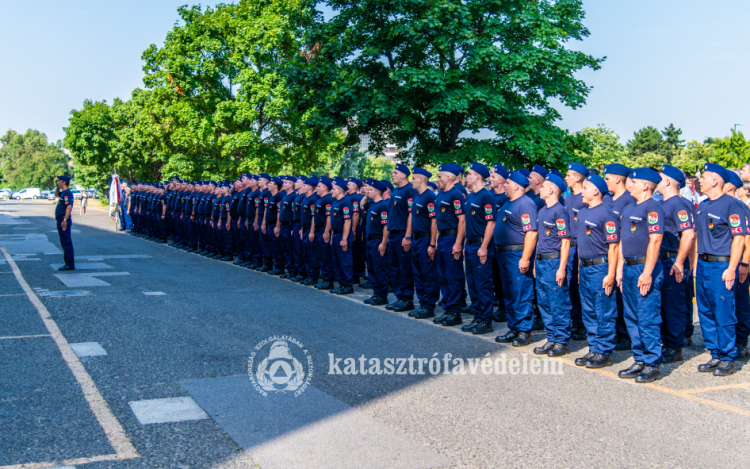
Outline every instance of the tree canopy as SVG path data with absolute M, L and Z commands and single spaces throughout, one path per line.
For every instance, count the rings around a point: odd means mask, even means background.
M 43 189 L 52 189 L 55 185 L 55 178 L 60 175 L 69 175 L 68 164 L 68 156 L 61 150 L 61 142 L 49 143 L 45 134 L 29 128 L 23 135 L 9 129 L 4 136 L 0 137 L 0 170 L 3 186 L 7 185 L 16 190 L 26 187 L 39 187 Z

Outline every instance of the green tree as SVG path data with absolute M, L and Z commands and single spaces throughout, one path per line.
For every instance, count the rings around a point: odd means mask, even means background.
M 4 136 L 0 137 L 0 166 L 3 177 L 3 183 L 8 185 L 15 190 L 25 187 L 39 187 L 43 189 L 53 189 L 56 177 L 63 174 L 70 175 L 71 173 L 68 168 L 68 157 L 62 150 L 62 145 L 60 141 L 54 144 L 48 142 L 46 135 L 36 130 L 29 129 L 23 135 L 9 129 Z
M 672 161 L 671 164 L 677 167 L 689 175 L 695 175 L 697 167 L 701 169 L 704 163 L 711 161 L 711 157 L 714 150 L 713 146 L 708 144 L 703 144 L 694 140 L 688 143 Z
M 631 155 L 626 155 L 622 161 L 623 164 L 631 168 L 635 168 L 648 167 L 660 170 L 663 165 L 668 163 L 666 156 L 662 154 L 654 152 L 646 152 L 641 154 Z
M 573 152 L 577 139 L 554 124 L 561 116 L 550 101 L 555 100 L 572 109 L 583 105 L 590 89 L 574 73 L 585 68 L 599 70 L 602 60 L 567 48 L 568 41 L 585 39 L 590 33 L 582 24 L 584 13 L 581 0 L 552 0 L 492 2 L 448 0 L 408 0 L 399 2 L 326 0 L 325 4 L 337 12 L 328 22 L 320 17 L 307 28 L 306 51 L 288 71 L 296 86 L 294 104 L 316 111 L 307 124 L 325 129 L 348 128 L 348 144 L 355 144 L 361 134 L 369 134 L 374 148 L 382 148 L 387 141 L 409 150 L 404 156 L 419 165 L 480 160 L 518 166 L 528 162 L 557 163 Z M 482 140 L 470 137 L 484 128 L 493 131 L 496 137 Z
M 679 139 L 682 133 L 682 129 L 676 128 L 672 123 L 662 131 L 664 139 L 661 145 L 661 153 L 665 155 L 668 161 L 671 163 L 672 159 L 679 155 L 682 148 L 684 148 L 684 140 Z
M 663 142 L 662 135 L 659 130 L 652 126 L 648 126 L 633 133 L 635 137 L 626 144 L 629 155 L 638 155 L 649 152 L 659 152 Z
M 618 134 L 603 124 L 599 124 L 596 128 L 586 127 L 577 133 L 589 143 L 580 149 L 575 150 L 577 161 L 589 167 L 594 167 L 601 170 L 605 165 L 612 163 L 621 162 L 627 155 L 625 148 L 620 142 L 620 138 Z
M 722 165 L 727 168 L 739 168 L 750 160 L 750 144 L 745 138 L 743 133 L 735 130 L 731 128 L 731 134 L 724 138 L 716 138 L 712 139 L 712 146 L 714 150 L 712 159 L 711 161 Z
M 381 180 L 386 179 L 390 180 L 392 173 L 395 168 L 395 162 L 388 158 L 382 157 L 368 157 L 370 158 L 365 158 L 360 166 L 359 178 L 363 179 L 370 178 Z

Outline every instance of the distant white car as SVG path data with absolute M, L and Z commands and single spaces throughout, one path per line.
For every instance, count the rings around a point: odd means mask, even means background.
M 41 190 L 38 188 L 24 188 L 19 191 L 12 193 L 11 198 L 16 200 L 27 199 L 37 199 L 41 198 Z
M 12 194 L 12 190 L 10 189 L 0 189 L 0 199 L 4 199 L 6 198 L 10 199 Z

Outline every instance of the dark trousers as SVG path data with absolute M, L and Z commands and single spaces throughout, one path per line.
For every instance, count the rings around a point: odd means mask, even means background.
M 491 322 L 494 303 L 494 299 L 492 283 L 492 260 L 494 256 L 494 244 L 490 244 L 487 249 L 487 257 L 484 263 L 481 262 L 477 252 L 481 247 L 481 243 L 471 244 L 465 243 L 466 275 L 469 293 L 471 300 L 471 309 L 475 318 L 486 322 Z
M 570 313 L 571 307 L 569 291 L 569 280 L 567 276 L 562 286 L 557 285 L 556 274 L 560 266 L 560 258 L 535 260 L 536 270 L 537 303 L 545 328 L 547 342 L 566 344 L 569 342 L 571 333 L 570 324 Z
M 304 262 L 306 269 L 306 276 L 313 282 L 317 282 L 320 274 L 320 269 L 319 250 L 316 239 L 312 241 L 309 240 L 309 229 L 303 232 Z
M 572 328 L 578 328 L 584 325 L 583 324 L 581 313 L 581 300 L 578 283 L 579 273 L 579 259 L 577 249 L 577 244 L 574 246 L 571 239 L 571 244 L 568 262 L 568 272 L 570 272 L 570 286 L 569 290 L 571 303 L 571 312 Z
M 533 325 L 533 303 L 534 295 L 533 291 L 534 285 L 531 264 L 526 273 L 521 273 L 518 265 L 522 256 L 523 250 L 503 252 L 495 251 L 500 266 L 505 298 L 505 309 L 508 316 L 508 328 L 515 331 L 530 332 Z
M 382 239 L 373 239 L 367 241 L 367 252 L 366 259 L 369 278 L 373 291 L 373 296 L 382 297 L 387 297 L 388 293 L 388 264 L 389 260 L 386 246 L 386 252 L 381 256 L 378 248 L 382 241 Z
M 656 262 L 652 275 L 652 285 L 650 290 L 645 296 L 641 295 L 638 285 L 638 280 L 644 269 L 645 265 L 641 264 L 623 267 L 623 279 L 622 279 L 625 320 L 631 340 L 634 360 L 643 362 L 647 366 L 660 366 L 662 356 L 661 335 L 661 315 L 660 306 L 662 298 L 661 289 L 664 278 L 661 262 Z
M 332 237 L 331 249 L 333 265 L 336 279 L 340 286 L 353 286 L 353 261 L 352 248 L 353 236 L 350 231 L 347 237 L 347 248 L 345 251 L 340 244 L 343 239 L 343 234 L 333 234 Z
M 74 252 L 71 235 L 72 227 L 72 217 L 67 220 L 65 231 L 62 228 L 62 224 L 63 218 L 59 218 L 56 220 L 60 243 L 64 253 L 64 261 L 65 265 L 75 268 L 74 256 Z
M 695 288 L 695 278 L 692 271 L 686 273 L 685 279 L 682 281 L 686 283 L 685 292 L 686 316 L 686 326 L 685 335 L 686 339 L 693 336 L 695 327 L 694 324 L 694 310 Z
M 307 269 L 304 260 L 304 242 L 300 236 L 300 232 L 302 228 L 301 223 L 295 222 L 292 226 L 292 231 L 291 235 L 292 239 L 292 262 L 296 273 L 305 277 Z
M 464 289 L 465 281 L 463 266 L 463 252 L 456 260 L 451 252 L 456 240 L 456 235 L 438 236 L 437 244 L 437 248 L 438 278 L 442 297 L 441 302 L 441 306 L 448 312 L 460 312 L 462 305 L 462 294 Z
M 285 270 L 286 266 L 286 260 L 284 250 L 284 240 L 280 232 L 278 236 L 274 233 L 275 227 L 267 227 L 273 262 L 276 269 L 281 270 Z
M 431 237 L 425 236 L 418 239 L 414 239 L 411 246 L 412 253 L 411 257 L 412 261 L 414 285 L 421 308 L 429 311 L 433 311 L 439 298 L 439 286 L 437 268 L 437 259 L 431 261 L 428 252 Z
M 682 282 L 678 283 L 670 272 L 674 264 L 675 258 L 667 258 L 660 261 L 662 265 L 664 278 L 662 283 L 661 306 L 661 337 L 664 347 L 675 349 L 685 347 L 685 335 L 687 315 L 686 309 L 685 298 L 686 279 L 683 278 Z
M 582 317 L 587 333 L 587 339 L 589 347 L 589 351 L 606 355 L 611 355 L 615 347 L 615 336 L 617 311 L 616 298 L 614 291 L 607 297 L 602 286 L 603 280 L 608 275 L 609 263 L 580 267 L 580 288 L 582 304 Z
M 411 252 L 403 249 L 402 242 L 405 234 L 401 233 L 389 235 L 388 244 L 388 253 L 391 266 L 391 271 L 397 273 L 392 279 L 392 286 L 396 297 L 400 300 L 413 300 L 414 292 L 414 286 L 411 257 Z
M 293 229 L 291 225 L 281 227 L 281 234 L 285 259 L 285 264 L 288 271 L 295 276 L 296 276 L 298 272 L 294 254 L 294 240 L 292 234 Z
M 736 326 L 737 322 L 735 302 L 735 289 L 727 290 L 725 283 L 721 278 L 723 273 L 728 268 L 728 262 L 711 262 L 698 260 L 696 276 L 696 296 L 700 325 L 706 349 L 711 353 L 712 358 L 729 361 L 733 361 L 737 358 L 736 337 Z
M 737 339 L 736 340 L 737 345 L 747 345 L 750 332 L 750 275 L 748 275 L 744 282 L 739 283 L 739 269 L 736 274 L 735 289 L 735 300 L 737 321 L 736 332 Z
M 354 276 L 359 277 L 364 276 L 366 263 L 365 258 L 366 243 L 365 242 L 365 226 L 363 225 L 357 227 L 357 232 L 352 243 L 353 267 Z
M 331 245 L 323 239 L 324 230 L 322 229 L 316 231 L 316 240 L 318 247 L 321 277 L 323 281 L 332 282 L 334 279 L 334 273 L 331 249 Z

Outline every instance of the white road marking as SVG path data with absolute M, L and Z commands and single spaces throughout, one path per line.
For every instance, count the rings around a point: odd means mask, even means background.
M 87 342 L 85 343 L 78 343 L 70 344 L 70 346 L 79 358 L 81 357 L 102 356 L 108 355 L 103 348 L 98 342 Z
M 110 276 L 129 276 L 129 272 L 94 272 L 90 273 L 70 274 L 53 274 L 68 287 L 72 288 L 81 287 L 110 286 L 110 284 L 95 277 Z
M 144 295 L 149 296 L 157 296 L 166 295 L 166 293 L 159 291 L 152 291 L 148 292 L 142 292 Z
M 103 263 L 95 263 L 76 263 L 76 270 L 99 270 L 112 269 L 113 267 L 107 264 Z M 51 264 L 51 269 L 57 270 L 65 264 Z
M 187 397 L 170 398 L 136 401 L 128 402 L 131 408 L 136 417 L 142 425 L 160 423 L 166 423 L 207 419 L 208 415 L 203 410 L 192 398 Z
M 16 339 L 31 338 L 48 337 L 52 337 L 48 334 L 41 334 L 39 335 L 35 335 L 15 336 L 8 336 L 0 337 L 0 340 Z
M 63 461 L 62 464 L 75 465 L 89 462 L 119 459 L 120 460 L 138 458 L 139 454 L 128 438 L 121 424 L 113 414 L 90 376 L 63 335 L 47 309 L 28 284 L 8 252 L 5 248 L 0 247 L 0 250 L 10 265 L 17 280 L 31 302 L 37 310 L 48 331 L 58 347 L 63 358 L 81 387 L 82 392 L 92 412 L 101 426 L 117 455 L 106 455 L 88 458 L 81 458 L 70 461 Z M 39 463 L 35 465 L 23 465 L 30 468 L 55 467 L 53 463 Z

